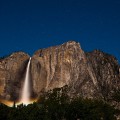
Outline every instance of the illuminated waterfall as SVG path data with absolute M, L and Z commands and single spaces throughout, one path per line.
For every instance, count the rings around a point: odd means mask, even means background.
M 26 105 L 28 105 L 30 102 L 30 67 L 31 57 L 30 57 L 27 67 L 25 78 L 25 80 L 23 86 L 21 97 L 20 103 L 22 103 Z

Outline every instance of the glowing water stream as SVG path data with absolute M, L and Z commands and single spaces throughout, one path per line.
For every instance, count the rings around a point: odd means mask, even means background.
M 28 105 L 30 102 L 30 80 L 29 82 L 30 78 L 30 67 L 31 57 L 30 57 L 27 67 L 25 79 L 23 86 L 21 98 L 20 102 L 26 105 Z

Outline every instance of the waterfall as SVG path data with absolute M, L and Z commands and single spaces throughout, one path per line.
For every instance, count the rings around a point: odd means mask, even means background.
M 28 62 L 26 71 L 25 80 L 23 86 L 21 97 L 21 98 L 20 102 L 26 105 L 30 103 L 30 66 L 31 58 L 30 56 L 29 62 Z

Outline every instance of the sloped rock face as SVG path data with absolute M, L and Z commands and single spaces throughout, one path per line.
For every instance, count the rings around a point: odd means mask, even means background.
M 18 99 L 21 89 L 22 83 L 24 78 L 26 66 L 29 58 L 29 55 L 25 54 L 27 53 L 21 52 L 16 52 L 5 58 L 0 60 L 0 98 L 3 99 L 10 100 L 14 100 Z
M 97 82 L 100 92 L 105 100 L 106 98 L 110 99 L 110 98 L 114 92 L 114 90 L 116 90 L 120 88 L 120 65 L 119 67 L 118 62 L 116 58 L 115 57 L 108 54 L 102 52 L 98 50 L 94 50 L 93 52 L 86 53 L 86 54 L 89 64 L 93 69 L 93 71 L 97 79 Z

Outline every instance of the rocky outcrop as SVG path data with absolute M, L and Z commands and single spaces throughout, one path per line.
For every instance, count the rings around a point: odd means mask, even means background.
M 105 99 L 110 99 L 110 98 L 114 92 L 114 90 L 118 90 L 120 87 L 120 67 L 117 60 L 114 56 L 104 53 L 103 52 L 98 50 L 94 50 L 93 52 L 86 53 L 86 54 L 89 64 L 93 69 L 93 71 L 92 71 L 95 75 L 97 79 L 97 82 L 100 92 Z
M 120 68 L 118 63 L 115 57 L 112 56 L 102 52 L 98 50 L 95 50 L 92 52 L 85 53 L 81 48 L 80 44 L 74 41 L 70 41 L 61 45 L 48 48 L 44 49 L 37 50 L 32 57 L 31 62 L 30 68 L 32 84 L 32 90 L 38 97 L 42 91 L 46 91 L 57 87 L 62 87 L 66 85 L 68 85 L 69 89 L 69 94 L 72 96 L 76 95 L 74 96 L 80 95 L 83 97 L 91 98 L 95 98 L 110 99 L 113 93 L 116 89 L 119 89 L 120 83 Z M 14 53 L 6 58 L 0 60 L 0 97 L 6 99 L 19 99 L 19 97 L 21 90 L 25 73 L 25 71 L 28 61 L 29 57 L 30 56 L 25 53 L 21 52 L 16 52 L 18 53 Z
M 3 59 L 0 59 L 0 95 L 1 99 L 11 100 L 15 100 L 19 98 L 19 96 L 21 89 L 22 84 L 25 73 L 26 66 L 29 58 L 29 55 L 23 52 L 17 52 L 15 53 L 14 53 Z

